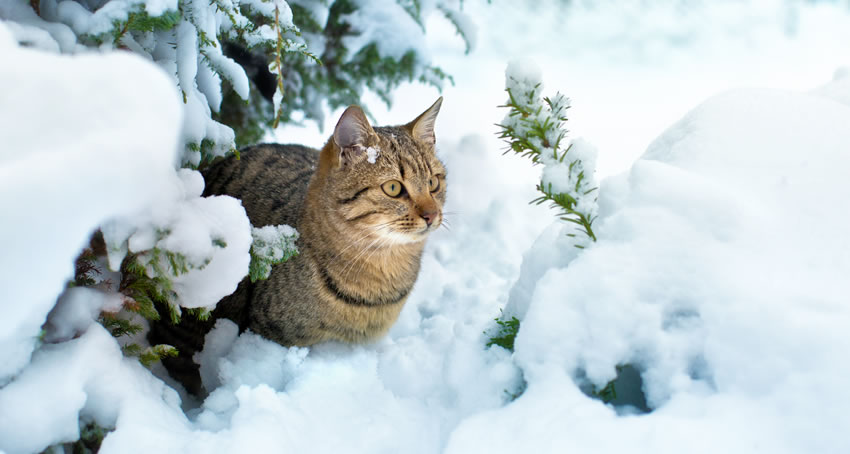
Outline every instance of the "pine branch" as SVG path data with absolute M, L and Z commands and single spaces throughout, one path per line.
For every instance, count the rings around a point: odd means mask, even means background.
M 579 202 L 598 189 L 594 187 L 586 190 L 588 183 L 584 165 L 579 158 L 572 158 L 572 144 L 566 141 L 567 131 L 564 125 L 568 119 L 565 113 L 570 106 L 567 98 L 559 94 L 552 97 L 540 97 L 542 82 L 525 80 L 519 81 L 509 76 L 506 91 L 508 95 L 508 101 L 500 107 L 510 109 L 502 123 L 497 125 L 500 129 L 498 135 L 508 146 L 504 153 L 512 152 L 529 159 L 535 164 L 542 164 L 547 167 L 567 165 L 568 181 L 558 183 L 562 189 L 565 182 L 570 188 L 563 192 L 554 191 L 551 181 L 541 181 L 535 188 L 542 194 L 529 203 L 539 205 L 545 203 L 558 211 L 557 217 L 566 222 L 576 224 L 580 234 L 595 242 L 596 236 L 592 229 L 592 224 L 595 218 L 591 212 L 583 211 L 591 208 L 595 209 L 595 199 L 592 207 Z M 576 241 L 575 246 L 580 248 L 584 247 L 581 241 Z M 567 234 L 573 238 L 577 235 Z

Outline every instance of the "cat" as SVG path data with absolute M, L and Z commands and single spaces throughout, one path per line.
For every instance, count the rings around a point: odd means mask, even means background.
M 273 267 L 268 279 L 252 283 L 246 277 L 234 293 L 220 301 L 209 320 L 201 321 L 184 316 L 179 325 L 160 322 L 153 324 L 148 337 L 152 344 L 165 343 L 176 346 L 180 356 L 162 359 L 170 374 L 196 396 L 203 392 L 197 366 L 191 355 L 203 348 L 203 337 L 220 317 L 236 321 L 241 331 L 246 329 L 285 346 L 307 346 L 330 340 L 351 343 L 366 343 L 382 337 L 396 320 L 416 280 L 426 238 L 441 225 L 446 193 L 446 169 L 435 153 L 434 124 L 442 102 L 441 98 L 406 126 L 372 127 L 360 107 L 351 106 L 342 114 L 331 137 L 321 151 L 298 145 L 259 144 L 242 150 L 240 158 L 230 157 L 215 164 L 205 171 L 205 196 L 226 194 L 240 199 L 253 226 L 288 224 L 299 230 L 298 256 Z

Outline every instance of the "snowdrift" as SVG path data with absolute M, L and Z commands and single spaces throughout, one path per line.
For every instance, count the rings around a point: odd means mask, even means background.
M 528 381 L 528 391 L 513 404 L 466 420 L 452 436 L 449 452 L 618 452 L 637 448 L 642 452 L 848 452 L 850 442 L 844 433 L 850 394 L 842 383 L 850 370 L 845 360 L 848 347 L 850 244 L 850 217 L 846 210 L 850 186 L 850 110 L 846 104 L 850 80 L 840 71 L 835 82 L 811 95 L 767 90 L 737 90 L 709 99 L 659 137 L 626 174 L 604 180 L 600 190 L 599 242 L 566 264 L 561 253 L 567 242 L 560 228 L 546 231 L 524 258 L 522 277 L 513 292 L 509 310 L 525 317 L 517 339 L 515 359 Z M 579 392 L 571 377 L 584 376 L 600 388 L 616 376 L 616 365 L 631 364 L 641 371 L 646 399 L 654 413 L 623 417 Z

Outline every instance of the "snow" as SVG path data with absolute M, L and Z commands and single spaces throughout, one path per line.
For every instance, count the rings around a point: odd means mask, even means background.
M 604 180 L 600 192 L 599 242 L 568 263 L 553 265 L 538 274 L 517 340 L 515 358 L 528 380 L 526 395 L 497 414 L 472 417 L 452 435 L 460 453 L 474 442 L 479 450 L 509 453 L 527 438 L 517 437 L 516 423 L 528 419 L 530 409 L 547 415 L 535 432 L 565 450 L 604 452 L 638 446 L 650 452 L 694 452 L 693 437 L 699 435 L 698 452 L 749 452 L 756 446 L 769 452 L 845 452 L 850 446 L 839 430 L 846 418 L 841 410 L 850 396 L 840 383 L 847 371 L 842 358 L 850 342 L 845 330 L 850 317 L 845 301 L 850 245 L 842 234 L 850 227 L 850 216 L 837 208 L 850 191 L 844 172 L 850 158 L 843 150 L 850 139 L 850 109 L 831 100 L 798 93 L 753 89 L 731 91 L 706 101 L 659 137 L 629 172 Z M 641 370 L 648 402 L 657 411 L 638 418 L 625 418 L 577 393 L 568 376 L 580 370 L 598 387 L 614 378 L 617 364 L 634 364 Z M 543 235 L 535 250 L 563 249 L 561 236 Z M 611 439 L 598 438 L 602 432 L 618 434 Z
M 371 164 L 375 164 L 378 156 L 380 155 L 380 150 L 372 147 L 367 147 L 366 149 L 367 157 L 367 161 Z
M 66 282 L 73 275 L 73 260 L 94 228 L 109 218 L 134 212 L 141 206 L 161 200 L 166 190 L 150 181 L 165 180 L 172 172 L 177 143 L 176 127 L 180 122 L 179 100 L 175 98 L 170 80 L 161 72 L 138 58 L 128 55 L 64 57 L 16 47 L 5 27 L 0 24 L 0 50 L 16 65 L 4 65 L 0 72 L 0 86 L 15 88 L 0 92 L 0 105 L 15 107 L 0 109 L 0 155 L 0 203 L 3 213 L 2 234 L 4 251 L 0 260 L 0 272 L 5 278 L 2 302 L 4 315 L 0 320 L 0 383 L 5 383 L 23 368 L 36 345 L 40 327 Z
M 117 270 L 126 252 L 139 253 L 156 248 L 182 255 L 188 263 L 188 273 L 172 269 L 176 303 L 187 308 L 212 307 L 222 298 L 235 290 L 242 276 L 247 274 L 250 261 L 251 227 L 240 201 L 226 196 L 200 197 L 204 186 L 203 179 L 199 172 L 180 168 L 171 184 L 174 191 L 172 198 L 163 200 L 156 206 L 130 217 L 118 217 L 108 222 L 103 231 L 108 250 L 112 252 L 109 263 L 111 269 Z M 139 259 L 150 267 L 154 261 L 167 270 L 171 266 L 166 259 L 142 254 Z
M 176 170 L 182 99 L 175 95 L 173 76 L 124 53 L 67 57 L 17 47 L 18 32 L 0 22 L 0 52 L 16 63 L 0 71 L 0 104 L 0 138 L 1 275 L 0 360 L 0 451 L 33 453 L 79 437 L 79 420 L 116 428 L 104 440 L 101 452 L 569 452 L 848 452 L 846 363 L 850 258 L 847 169 L 850 164 L 850 77 L 834 53 L 813 64 L 785 46 L 782 60 L 816 76 L 795 80 L 796 90 L 738 89 L 707 96 L 720 85 L 677 85 L 671 81 L 693 75 L 657 58 L 668 50 L 718 51 L 710 25 L 693 12 L 681 26 L 661 4 L 642 21 L 634 6 L 605 19 L 621 5 L 592 7 L 572 1 L 579 8 L 556 41 L 559 58 L 541 59 L 537 78 L 570 95 L 571 152 L 589 166 L 597 147 L 600 167 L 611 154 L 624 162 L 600 171 L 598 241 L 583 251 L 575 248 L 549 208 L 527 205 L 544 169 L 518 157 L 500 154 L 491 125 L 504 116 L 504 54 L 474 57 L 458 74 L 436 126 L 439 152 L 448 169 L 446 224 L 429 239 L 415 291 L 386 339 L 358 347 L 332 343 L 306 348 L 284 348 L 220 320 L 197 359 L 210 395 L 195 405 L 122 352 L 114 339 L 93 319 L 97 311 L 117 303 L 103 290 L 65 289 L 74 258 L 94 228 L 105 224 L 113 264 L 127 253 L 165 241 L 195 263 L 207 263 L 186 291 L 210 285 L 209 294 L 180 295 L 184 305 L 208 305 L 245 273 L 252 233 L 236 200 L 200 197 L 202 182 L 196 171 Z M 616 409 L 582 393 L 581 386 L 606 384 L 623 363 L 638 369 L 651 413 Z M 732 2 L 714 2 L 702 10 L 714 21 L 727 17 L 720 43 L 740 35 L 771 44 L 773 15 L 757 14 L 772 2 L 753 2 L 735 16 Z M 844 37 L 848 14 L 833 4 L 795 6 L 797 38 L 809 54 L 830 46 L 811 46 L 813 23 Z M 510 16 L 481 30 L 480 42 L 526 50 L 527 41 L 505 32 L 508 21 L 562 20 L 537 13 Z M 513 353 L 484 345 L 500 309 L 523 320 Z M 376 108 L 377 124 L 402 123 L 415 117 L 434 95 L 428 90 L 406 97 L 391 117 Z M 568 62 L 631 56 L 620 78 L 597 77 L 583 65 L 553 66 L 562 57 Z M 774 65 L 748 75 L 756 85 L 791 84 L 792 73 Z M 743 73 L 732 49 L 724 67 Z M 588 34 L 586 54 L 580 54 L 579 32 Z M 658 70 L 632 67 L 644 57 Z M 774 61 L 770 53 L 753 57 L 754 64 Z M 708 57 L 700 72 L 719 61 Z

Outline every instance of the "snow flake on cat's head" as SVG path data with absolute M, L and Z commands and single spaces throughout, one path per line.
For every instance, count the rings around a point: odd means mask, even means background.
M 375 164 L 377 158 L 380 154 L 380 149 L 371 147 L 366 148 L 367 157 L 367 161 L 371 164 Z

